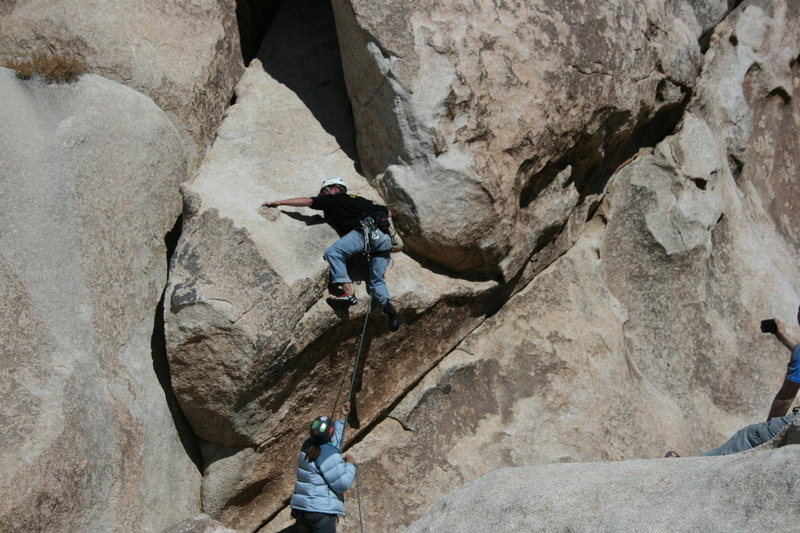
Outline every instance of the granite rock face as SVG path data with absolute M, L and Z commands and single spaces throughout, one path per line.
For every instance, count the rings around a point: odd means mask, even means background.
M 524 531 L 540 532 L 549 531 L 701 531 L 717 530 L 736 531 L 783 531 L 793 527 L 800 515 L 794 502 L 800 489 L 793 467 L 798 458 L 798 446 L 792 446 L 769 452 L 713 458 L 665 459 L 657 461 L 634 461 L 536 466 L 497 470 L 463 487 L 437 502 L 426 516 L 407 529 L 409 533 L 431 533 L 439 531 L 492 531 L 501 532 Z
M 235 530 L 226 527 L 206 514 L 202 514 L 197 516 L 180 522 L 163 530 L 161 533 L 235 533 Z
M 771 313 L 790 323 L 799 294 L 795 230 L 780 227 L 794 204 L 774 190 L 793 191 L 793 157 L 769 147 L 796 133 L 797 8 L 789 3 L 744 3 L 729 15 L 727 2 L 653 2 L 624 7 L 578 4 L 569 13 L 544 2 L 505 4 L 493 11 L 482 5 L 334 3 L 336 35 L 328 8 L 309 2 L 284 4 L 236 90 L 237 96 L 195 178 L 184 186 L 184 230 L 171 266 L 165 318 L 173 386 L 192 427 L 204 442 L 203 510 L 234 529 L 276 531 L 286 524 L 285 498 L 292 488 L 296 452 L 311 417 L 332 412 L 344 399 L 336 393 L 350 371 L 366 309 L 363 287 L 359 306 L 337 316 L 323 302 L 328 271 L 320 256 L 336 234 L 308 209 L 261 209 L 262 201 L 315 194 L 324 176 L 343 176 L 351 191 L 389 204 L 408 253 L 396 253 L 387 280 L 406 324 L 398 333 L 387 332 L 384 316 L 370 314 L 364 367 L 358 376 L 353 450 L 360 463 L 365 519 L 371 530 L 397 530 L 417 519 L 438 496 L 497 468 L 543 463 L 660 457 L 667 448 L 698 453 L 765 412 L 786 360 L 781 347 L 757 333 L 758 321 Z M 500 281 L 475 282 L 451 271 L 492 276 Z
M 412 251 L 453 271 L 512 279 L 535 251 L 555 239 L 578 204 L 593 203 L 616 165 L 672 130 L 687 100 L 702 62 L 699 38 L 726 14 L 727 2 L 572 2 L 567 9 L 562 3 L 543 0 L 520 2 L 439 2 L 435 0 L 372 2 L 357 0 L 335 0 L 334 5 L 346 79 L 356 127 L 358 148 L 364 170 L 396 211 L 396 222 Z
M 757 323 L 771 314 L 792 325 L 800 301 L 800 234 L 795 225 L 800 167 L 800 4 L 790 0 L 647 0 L 646 2 L 59 2 L 58 10 L 37 0 L 0 1 L 0 57 L 24 56 L 35 48 L 79 58 L 96 74 L 70 85 L 48 86 L 0 68 L 1 522 L 12 530 L 105 531 L 281 531 L 292 521 L 285 506 L 295 478 L 296 454 L 311 418 L 332 413 L 345 399 L 362 328 L 367 323 L 347 443 L 357 459 L 366 530 L 396 531 L 408 526 L 427 512 L 440 495 L 476 480 L 451 497 L 478 507 L 454 518 L 449 509 L 462 509 L 447 498 L 411 530 L 608 528 L 657 529 L 653 501 L 667 502 L 666 517 L 689 528 L 706 529 L 712 518 L 735 529 L 796 519 L 784 505 L 797 483 L 781 475 L 796 453 L 791 445 L 730 459 L 637 461 L 660 456 L 669 448 L 688 456 L 717 445 L 738 427 L 763 418 L 782 376 L 788 353 L 770 336 L 760 335 Z M 386 278 L 403 321 L 400 332 L 389 332 L 384 315 L 369 306 L 363 283 L 356 287 L 359 304 L 336 314 L 326 305 L 327 267 L 321 254 L 337 237 L 314 211 L 297 208 L 263 209 L 263 201 L 316 194 L 324 177 L 341 176 L 353 192 L 390 206 L 401 238 Z M 165 278 L 165 233 L 176 223 L 183 196 L 182 231 Z M 602 523 L 583 507 L 562 510 L 558 501 L 574 499 L 603 510 Z M 357 530 L 352 496 L 341 532 Z M 634 459 L 634 462 L 533 466 L 533 464 Z M 242 69 L 236 22 L 251 63 Z M 350 266 L 355 280 L 364 280 L 364 265 L 357 258 Z M 797 427 L 771 448 L 797 442 Z M 219 116 L 236 81 L 235 103 Z
M 37 0 L 16 0 L 0 8 L 0 59 L 27 58 L 32 51 L 43 50 L 53 54 L 84 61 L 93 72 L 130 87 L 150 97 L 166 112 L 181 133 L 190 170 L 196 166 L 206 147 L 213 139 L 217 127 L 243 69 L 235 12 L 235 3 L 215 0 L 198 0 L 190 2 L 75 0 L 61 0 L 54 8 L 52 2 Z
M 194 179 L 183 187 L 186 205 L 183 232 L 172 263 L 166 297 L 166 329 L 173 386 L 183 409 L 198 436 L 204 440 L 204 511 L 237 529 L 253 529 L 284 506 L 281 495 L 291 492 L 295 472 L 285 465 L 295 463 L 298 443 L 310 420 L 333 409 L 343 380 L 348 381 L 368 305 L 363 284 L 356 288 L 361 303 L 347 312 L 336 315 L 325 302 L 328 273 L 322 253 L 338 236 L 313 210 L 289 208 L 269 209 L 260 207 L 267 200 L 316 195 L 323 179 L 331 174 L 345 178 L 351 192 L 383 202 L 356 169 L 352 124 L 341 72 L 332 14 L 329 7 L 310 1 L 283 5 L 253 62 L 236 88 L 237 97 Z M 374 308 L 369 318 L 356 406 L 361 427 L 367 427 L 478 323 L 492 303 L 488 297 L 477 298 L 497 287 L 495 283 L 454 279 L 423 267 L 407 255 L 396 253 L 386 279 L 405 324 L 399 333 L 389 332 L 384 315 Z M 351 269 L 355 279 L 363 280 L 364 268 L 355 261 Z M 344 403 L 345 389 L 337 399 Z
M 764 418 L 785 371 L 788 352 L 775 339 L 759 332 L 759 320 L 775 314 L 796 331 L 795 313 L 800 296 L 797 247 L 779 215 L 778 191 L 793 186 L 794 154 L 778 152 L 785 136 L 798 139 L 797 98 L 798 7 L 790 3 L 746 3 L 717 28 L 693 97 L 676 132 L 651 149 L 644 150 L 611 177 L 601 203 L 576 243 L 442 360 L 354 450 L 362 465 L 362 499 L 372 502 L 366 512 L 369 528 L 396 530 L 421 514 L 438 496 L 497 468 L 543 463 L 660 457 L 668 448 L 692 455 L 717 446 L 738 428 Z M 781 199 L 785 208 L 796 203 L 796 197 Z M 389 504 L 403 512 L 381 513 Z M 770 123 L 779 116 L 781 129 Z
M 5 103 L 0 109 L 0 239 L 0 359 L 1 474 L 0 522 L 7 531 L 108 531 L 110 523 L 117 531 L 158 531 L 171 522 L 197 514 L 200 505 L 199 474 L 179 436 L 180 412 L 170 413 L 163 335 L 159 339 L 156 310 L 167 276 L 164 238 L 181 210 L 177 187 L 186 170 L 179 134 L 161 110 L 150 99 L 126 87 L 94 75 L 83 76 L 75 84 L 50 86 L 39 80 L 19 81 L 11 70 L 0 68 L 0 89 Z

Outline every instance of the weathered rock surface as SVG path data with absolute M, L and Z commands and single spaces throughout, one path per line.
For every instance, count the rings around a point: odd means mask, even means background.
M 659 1 L 632 3 L 572 2 L 569 6 L 545 0 L 521 2 L 440 2 L 433 0 L 374 2 L 362 0 L 335 0 L 334 5 L 347 85 L 353 109 L 361 164 L 396 212 L 396 222 L 411 250 L 453 271 L 512 278 L 535 251 L 555 239 L 578 204 L 592 203 L 615 167 L 642 146 L 650 145 L 673 128 L 690 93 L 702 62 L 699 39 L 726 13 L 727 1 L 717 0 L 705 2 Z
M 791 324 L 799 296 L 800 235 L 791 218 L 798 208 L 800 4 L 788 0 L 744 2 L 729 16 L 728 0 L 653 1 L 624 4 L 529 2 L 333 2 L 336 15 L 323 1 L 284 2 L 260 50 L 237 87 L 237 98 L 217 132 L 217 120 L 241 71 L 233 3 L 200 0 L 184 4 L 61 2 L 57 12 L 37 0 L 0 1 L 0 55 L 7 58 L 40 48 L 81 58 L 106 79 L 91 75 L 68 87 L 21 81 L 0 69 L 0 181 L 0 292 L 8 304 L 0 311 L 2 431 L 0 518 L 11 530 L 160 531 L 279 530 L 290 521 L 284 506 L 294 480 L 296 453 L 310 419 L 341 403 L 367 309 L 365 291 L 349 314 L 335 314 L 323 303 L 328 272 L 321 254 L 337 235 L 308 209 L 260 209 L 264 200 L 315 194 L 324 176 L 342 175 L 356 193 L 390 204 L 407 247 L 395 256 L 387 279 L 405 324 L 392 334 L 377 310 L 369 318 L 364 364 L 357 375 L 354 453 L 358 459 L 366 529 L 396 531 L 422 515 L 437 497 L 494 469 L 543 463 L 656 457 L 670 447 L 690 455 L 717 444 L 740 426 L 763 417 L 785 367 L 785 350 L 757 332 L 758 321 L 772 313 Z M 640 507 L 687 480 L 670 513 L 723 476 L 743 482 L 774 474 L 797 454 L 790 447 L 737 459 L 661 461 L 540 467 L 542 506 L 561 495 L 609 506 L 607 521 L 646 529 L 650 519 Z M 157 309 L 164 277 L 164 237 L 181 209 L 176 187 L 213 135 L 218 135 L 193 180 L 184 186 L 184 224 L 165 295 L 166 332 L 172 376 L 167 384 Z M 203 439 L 203 516 L 191 440 L 171 406 L 171 385 L 194 431 Z M 718 484 L 714 502 L 754 500 Z M 238 12 L 271 13 L 274 3 L 239 2 Z M 583 478 L 592 486 L 548 488 L 560 478 Z M 435 527 L 450 515 L 438 510 L 415 527 Z M 248 47 L 264 21 L 245 21 Z M 344 532 L 357 528 L 351 498 Z M 558 530 L 558 516 L 533 512 Z M 584 510 L 561 518 L 582 525 Z M 736 515 L 731 528 L 752 526 Z M 684 523 L 703 529 L 705 516 Z M 758 512 L 781 509 L 777 499 Z
M 310 210 L 260 208 L 266 200 L 317 194 L 322 179 L 333 174 L 344 177 L 353 193 L 381 200 L 355 168 L 352 122 L 342 78 L 332 14 L 326 5 L 310 1 L 283 5 L 257 59 L 253 61 L 237 87 L 237 103 L 231 107 L 196 177 L 183 188 L 187 208 L 182 235 L 174 257 L 166 297 L 166 328 L 173 384 L 182 407 L 197 434 L 205 441 L 204 510 L 233 528 L 254 529 L 282 507 L 293 486 L 296 449 L 310 419 L 332 409 L 343 379 L 349 379 L 367 304 L 363 286 L 358 289 L 361 302 L 347 314 L 336 316 L 326 304 L 327 268 L 322 251 L 337 238 L 335 232 Z M 490 298 L 475 298 L 493 289 L 496 283 L 455 280 L 425 268 L 404 254 L 395 254 L 387 279 L 398 309 L 406 322 L 400 333 L 389 333 L 385 317 L 375 310 L 370 318 L 356 406 L 362 429 L 377 418 L 429 368 L 478 324 L 491 304 Z
M 164 238 L 181 211 L 177 186 L 185 174 L 184 157 L 178 132 L 154 102 L 129 88 L 90 74 L 73 84 L 49 86 L 40 81 L 20 82 L 12 71 L 0 68 L 0 223 L 0 360 L 0 442 L 0 521 L 5 531 L 153 531 L 199 512 L 199 474 L 180 438 L 174 420 L 159 378 L 168 386 L 163 339 L 158 337 L 156 310 L 167 275 Z
M 396 530 L 420 515 L 437 496 L 496 468 L 540 463 L 659 457 L 669 448 L 695 454 L 719 444 L 735 430 L 765 416 L 784 373 L 788 353 L 774 338 L 759 333 L 759 321 L 772 314 L 793 325 L 800 294 L 799 250 L 781 217 L 798 199 L 779 196 L 795 184 L 796 155 L 777 151 L 785 136 L 800 139 L 797 101 L 800 8 L 792 2 L 745 3 L 716 30 L 694 98 L 675 133 L 612 175 L 601 204 L 576 244 L 451 352 L 353 451 L 361 465 L 361 492 L 369 529 Z M 781 116 L 780 129 L 769 121 Z
M 800 454 L 796 445 L 772 451 L 712 458 L 665 459 L 656 461 L 634 461 L 537 466 L 497 470 L 442 498 L 425 517 L 405 530 L 409 533 L 449 531 L 488 531 L 499 532 L 526 531 L 613 531 L 618 532 L 651 531 L 790 531 L 800 518 L 800 512 L 795 504 L 800 488 L 800 481 L 793 470 Z
M 796 232 L 779 227 L 795 204 L 775 190 L 794 192 L 795 180 L 787 178 L 796 158 L 770 148 L 797 132 L 797 8 L 788 3 L 744 4 L 709 38 L 709 30 L 726 12 L 727 2 L 653 2 L 625 8 L 578 6 L 568 14 L 539 2 L 496 9 L 500 22 L 490 22 L 481 6 L 447 9 L 434 6 L 334 2 L 358 137 L 354 141 L 329 8 L 309 2 L 284 4 L 237 90 L 237 95 L 196 177 L 184 187 L 185 219 L 166 294 L 166 325 L 173 384 L 182 407 L 204 446 L 203 510 L 238 530 L 254 530 L 281 511 L 293 483 L 296 451 L 311 417 L 333 410 L 341 380 L 348 377 L 366 307 L 364 301 L 348 315 L 335 316 L 323 302 L 327 272 L 320 255 L 336 234 L 308 210 L 259 208 L 265 200 L 314 194 L 325 175 L 342 175 L 357 194 L 389 201 L 410 251 L 456 270 L 516 278 L 506 285 L 462 281 L 399 253 L 387 279 L 406 323 L 400 333 L 390 334 L 378 313 L 370 319 L 366 358 L 357 393 L 358 443 L 365 517 L 370 530 L 397 530 L 420 516 L 436 497 L 495 468 L 543 463 L 660 456 L 669 447 L 691 454 L 715 444 L 744 423 L 763 417 L 786 361 L 781 347 L 756 333 L 758 321 L 771 313 L 789 321 L 799 295 Z M 489 314 L 494 314 L 417 384 L 420 378 Z M 357 172 L 360 164 L 373 179 L 377 192 Z M 520 35 L 503 33 L 517 21 Z M 619 164 L 645 145 L 629 165 Z
M 201 514 L 196 517 L 190 518 L 163 530 L 162 533 L 236 533 L 235 530 L 226 527 L 206 514 Z
M 47 0 L 17 0 L 0 6 L 0 59 L 30 56 L 31 51 L 44 50 L 57 55 L 77 58 L 85 62 L 93 72 L 128 86 L 150 97 L 167 113 L 183 137 L 190 170 L 196 165 L 205 148 L 211 141 L 243 69 L 234 3 L 215 0 L 196 0 L 191 2 L 76 0 L 61 0 L 55 5 Z

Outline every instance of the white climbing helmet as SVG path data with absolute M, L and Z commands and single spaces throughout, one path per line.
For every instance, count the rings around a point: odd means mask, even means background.
M 337 186 L 346 191 L 347 187 L 343 179 L 337 176 L 330 176 L 324 180 L 320 188 L 323 189 L 330 186 Z

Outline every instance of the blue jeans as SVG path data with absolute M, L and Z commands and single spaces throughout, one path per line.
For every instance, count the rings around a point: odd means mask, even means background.
M 753 424 L 739 430 L 727 441 L 719 447 L 701 454 L 701 456 L 707 456 L 726 455 L 740 452 L 753 448 L 770 440 L 794 420 L 796 414 L 792 413 L 783 417 L 777 417 L 765 422 Z
M 330 264 L 330 277 L 333 284 L 351 283 L 345 262 L 355 254 L 364 252 L 364 238 L 361 229 L 355 229 L 346 234 L 326 249 L 323 257 Z M 391 236 L 380 231 L 378 238 L 372 241 L 369 268 L 369 281 L 373 297 L 383 307 L 391 298 L 384 277 L 390 261 L 389 253 L 392 247 Z

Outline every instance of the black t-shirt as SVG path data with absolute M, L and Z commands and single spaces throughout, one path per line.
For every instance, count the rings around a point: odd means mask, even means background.
M 344 193 L 333 194 L 317 196 L 312 198 L 311 208 L 323 211 L 326 220 L 342 235 L 358 227 L 359 221 L 378 212 L 388 214 L 388 209 L 384 206 L 376 204 L 366 198 Z

